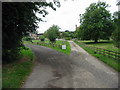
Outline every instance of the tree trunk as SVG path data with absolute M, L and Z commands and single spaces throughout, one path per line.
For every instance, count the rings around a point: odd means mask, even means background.
M 95 39 L 95 43 L 99 42 L 98 41 L 98 39 Z

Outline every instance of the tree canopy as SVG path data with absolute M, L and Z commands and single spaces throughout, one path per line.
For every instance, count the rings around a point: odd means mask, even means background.
M 81 15 L 80 16 L 80 20 L 81 26 L 80 24 L 79 30 L 75 31 L 79 34 L 76 35 L 82 39 L 86 39 L 85 40 L 91 39 L 95 41 L 96 42 L 100 39 L 109 39 L 109 38 L 111 35 L 114 27 L 113 23 L 111 19 L 111 15 L 109 11 L 107 10 L 108 4 L 107 4 L 104 2 L 97 2 L 99 3 L 95 3 L 89 4 L 91 5 L 87 8 L 85 13 Z
M 44 35 L 43 35 L 39 37 L 41 41 L 44 41 L 45 39 Z
M 115 12 L 113 16 L 116 27 L 114 33 L 113 31 L 112 38 L 114 43 L 116 47 L 120 48 L 120 10 L 119 12 Z
M 53 25 L 45 32 L 45 36 L 52 42 L 55 42 L 57 37 L 59 36 L 59 29 L 60 29 L 57 25 Z
M 35 32 L 37 27 L 38 27 L 37 23 L 40 21 L 42 21 L 42 17 L 44 17 L 49 13 L 44 9 L 47 7 L 49 7 L 53 9 L 53 10 L 57 10 L 54 8 L 54 4 L 51 2 L 3 2 L 2 5 L 2 26 L 3 24 L 2 29 L 2 48 L 3 56 L 2 54 L 3 59 L 3 63 L 6 62 L 13 61 L 18 57 L 20 48 L 22 45 L 22 40 L 23 36 L 24 36 L 30 33 L 31 32 Z M 43 16 L 40 18 L 39 19 L 36 15 L 36 13 L 39 13 Z

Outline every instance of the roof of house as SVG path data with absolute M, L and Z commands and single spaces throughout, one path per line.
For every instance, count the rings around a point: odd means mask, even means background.
M 40 34 L 36 34 L 39 35 L 43 35 L 45 33 L 38 33 Z

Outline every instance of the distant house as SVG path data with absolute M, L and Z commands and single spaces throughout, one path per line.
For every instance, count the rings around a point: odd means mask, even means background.
M 33 39 L 38 40 L 40 38 L 36 35 L 38 34 L 30 33 L 29 32 L 29 36 Z
M 43 35 L 43 34 L 44 33 L 40 33 L 36 35 L 39 37 Z
M 29 35 L 32 39 L 39 40 L 39 37 L 43 35 L 43 33 L 36 34 L 34 33 L 29 33 Z

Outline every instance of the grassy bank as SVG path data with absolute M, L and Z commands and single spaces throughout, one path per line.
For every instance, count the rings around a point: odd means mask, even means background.
M 73 41 L 80 46 L 87 51 L 87 52 L 96 57 L 100 60 L 102 61 L 116 70 L 120 72 L 120 66 L 119 68 L 120 62 L 117 61 L 112 59 L 100 54 L 96 53 L 93 53 L 95 52 L 91 49 L 87 47 L 86 47 L 77 41 Z M 91 43 L 91 45 L 92 45 L 92 44 Z
M 24 82 L 24 81 L 29 74 L 31 73 L 32 69 L 32 68 L 34 64 L 33 61 L 34 63 L 34 55 L 30 49 L 21 49 L 21 59 L 13 63 L 9 64 L 3 65 L 2 72 L 3 70 L 2 75 L 3 75 L 2 80 L 3 78 L 2 82 L 3 80 L 2 84 L 2 88 L 20 88 Z
M 55 47 L 50 46 L 50 48 L 51 48 L 64 53 L 68 55 L 71 53 L 71 50 L 69 42 L 65 41 L 64 42 L 65 46 L 66 44 L 66 49 L 62 49 Z M 56 41 L 56 44 L 60 45 L 64 45 L 61 43 L 64 41 Z
M 82 41 L 79 41 L 89 46 L 93 46 L 102 48 L 114 51 L 118 51 L 118 48 L 114 46 L 113 41 L 109 40 L 99 40 L 99 42 L 98 43 L 94 43 L 94 41 L 92 40 L 86 40 Z
M 59 47 L 50 45 L 51 42 L 49 40 L 45 40 L 45 41 L 41 43 L 48 43 L 46 44 L 38 44 L 42 41 L 38 40 L 32 40 L 33 43 L 29 42 L 24 41 L 26 42 L 23 43 L 35 44 L 43 46 L 48 47 L 61 52 L 67 54 L 68 56 L 71 52 L 70 44 L 66 41 L 64 41 L 56 40 L 55 44 L 58 45 L 63 45 L 63 42 L 65 46 L 66 44 L 66 49 L 62 49 L 62 46 L 60 49 Z

